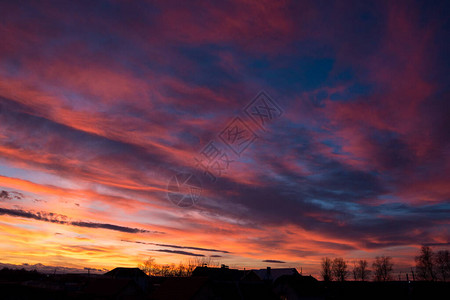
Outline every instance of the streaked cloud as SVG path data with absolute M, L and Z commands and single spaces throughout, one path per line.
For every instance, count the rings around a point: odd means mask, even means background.
M 270 263 L 285 263 L 287 262 L 276 260 L 264 260 L 261 262 Z
M 195 247 L 183 246 L 176 245 L 162 244 L 146 242 L 136 241 L 132 241 L 124 240 L 122 241 L 133 243 L 143 244 L 148 245 L 152 245 L 156 246 L 172 248 L 181 249 L 195 250 L 209 252 L 215 252 L 226 253 L 230 253 L 230 252 L 223 250 L 212 249 L 206 248 Z
M 149 251 L 163 252 L 173 254 L 183 255 L 197 257 L 205 257 L 205 255 L 196 253 L 179 250 L 160 249 L 159 249 L 149 249 Z
M 0 215 L 7 215 L 17 217 L 33 219 L 41 221 L 75 226 L 89 228 L 94 228 L 111 230 L 129 233 L 146 233 L 163 234 L 163 232 L 156 232 L 143 229 L 133 228 L 111 224 L 100 223 L 81 221 L 70 221 L 68 217 L 64 215 L 57 214 L 50 212 L 38 212 L 26 211 L 19 209 L 12 209 L 0 208 Z

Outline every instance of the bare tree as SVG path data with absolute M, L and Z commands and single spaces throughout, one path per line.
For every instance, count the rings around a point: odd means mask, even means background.
M 332 261 L 330 258 L 326 257 L 327 258 L 322 258 L 321 269 L 322 267 L 321 274 L 321 275 L 324 281 L 331 281 L 333 280 L 332 265 Z
M 220 262 L 217 260 L 215 260 L 211 257 L 195 257 L 195 258 L 190 260 L 189 262 L 195 266 L 203 266 L 214 267 L 218 267 L 220 266 Z
M 375 279 L 377 281 L 388 281 L 392 280 L 392 276 L 393 267 L 392 258 L 388 256 L 383 256 L 379 257 L 376 257 L 375 261 L 373 264 Z
M 333 260 L 332 267 L 332 272 L 335 279 L 339 281 L 345 281 L 346 277 L 348 276 L 347 265 L 347 264 L 343 258 L 336 258 Z
M 195 261 L 195 259 L 191 259 L 184 265 L 181 261 L 178 265 L 172 264 L 166 264 L 164 265 L 156 263 L 154 258 L 150 257 L 148 259 L 138 266 L 143 272 L 150 276 L 159 276 L 172 277 L 170 276 L 187 277 L 191 275 L 196 266 L 203 265 L 203 261 Z
M 176 276 L 175 264 L 167 264 L 165 265 L 161 265 L 160 268 L 160 275 L 165 277 L 169 277 Z
M 155 263 L 155 259 L 151 257 L 148 258 L 148 259 L 141 264 L 138 265 L 138 268 L 142 270 L 145 273 L 150 276 L 155 276 L 157 272 L 157 269 L 159 269 L 159 266 Z
M 362 281 L 366 281 L 368 279 L 371 272 L 368 268 L 368 264 L 367 260 L 362 259 L 357 262 L 357 270 L 358 272 L 356 277 Z
M 353 264 L 352 274 L 353 276 L 353 280 L 356 281 L 359 279 L 359 275 L 360 271 L 359 272 L 359 267 L 356 261 L 354 261 Z
M 438 251 L 435 257 L 435 260 L 437 272 L 439 276 L 442 281 L 447 281 L 450 277 L 450 254 L 449 250 L 441 250 L 439 251 Z
M 186 275 L 184 276 L 191 276 L 192 274 L 192 273 L 196 267 L 196 265 L 191 262 L 193 261 L 189 260 L 185 266 L 185 273 Z
M 419 255 L 415 257 L 416 265 L 416 273 L 419 279 L 427 281 L 432 281 L 436 280 L 435 269 L 435 255 L 431 248 L 428 246 L 422 246 Z

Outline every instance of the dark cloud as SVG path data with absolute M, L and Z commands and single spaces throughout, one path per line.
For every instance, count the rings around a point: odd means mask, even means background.
M 99 247 L 93 246 L 89 246 L 71 245 L 63 245 L 59 247 L 61 248 L 59 249 L 66 250 L 72 252 L 100 252 L 100 253 L 104 252 L 108 252 L 108 249 L 106 248 Z
M 204 257 L 206 256 L 202 254 L 201 254 L 184 251 L 178 250 L 160 249 L 149 249 L 149 251 L 163 252 L 167 253 L 183 255 L 189 256 Z
M 436 247 L 446 247 L 450 246 L 450 242 L 445 242 L 447 243 L 428 243 L 424 244 L 425 246 Z
M 275 260 L 264 260 L 261 262 L 272 263 L 287 263 L 285 261 Z
M 48 222 L 62 224 L 75 226 L 89 228 L 95 228 L 111 230 L 123 232 L 128 233 L 156 233 L 160 234 L 163 232 L 152 231 L 141 229 L 122 226 L 111 224 L 90 222 L 76 221 L 70 221 L 68 217 L 64 215 L 47 212 L 37 212 L 27 211 L 19 209 L 12 209 L 0 208 L 0 215 L 7 215 L 16 217 L 20 217 L 38 220 Z
M 10 200 L 10 198 L 9 193 L 3 190 L 0 192 L 0 199 L 5 200 Z
M 25 197 L 24 196 L 22 193 L 14 191 L 10 192 L 3 190 L 0 193 L 0 201 L 3 200 L 21 200 Z
M 293 183 L 298 180 L 298 175 L 291 178 L 286 175 L 282 180 L 276 182 L 272 180 L 255 189 L 245 185 L 232 183 L 222 179 L 221 185 L 222 189 L 217 194 L 225 194 L 227 187 L 231 186 L 240 192 L 226 201 L 234 203 L 226 213 L 230 218 L 251 220 L 256 223 L 273 224 L 296 224 L 305 229 L 348 240 L 359 240 L 359 247 L 374 249 L 399 245 L 409 245 L 414 243 L 419 239 L 423 241 L 429 241 L 433 239 L 434 231 L 446 228 L 445 221 L 450 212 L 447 204 L 419 205 L 409 205 L 401 202 L 378 205 L 374 205 L 366 201 L 359 203 L 361 199 L 380 196 L 385 194 L 377 175 L 369 172 L 353 171 L 335 162 L 334 169 L 330 175 L 326 173 L 317 178 L 305 178 L 298 184 Z M 317 242 L 318 249 L 324 247 L 346 251 L 354 250 L 358 248 L 347 244 L 336 244 L 328 242 Z M 258 240 L 254 242 L 270 248 L 282 245 L 284 237 L 262 241 Z M 297 252 L 297 256 L 314 255 L 314 251 Z M 241 211 L 234 208 L 243 206 L 247 209 Z M 278 174 L 288 174 L 288 172 L 281 172 Z
M 19 217 L 33 219 L 47 222 L 63 224 L 71 224 L 66 220 L 68 219 L 66 216 L 52 213 L 42 212 L 37 212 L 27 211 L 19 209 L 12 209 L 0 208 L 0 215 L 7 215 L 15 217 Z
M 71 222 L 70 225 L 89 228 L 99 228 L 112 230 L 130 233 L 150 233 L 148 232 L 156 233 L 154 232 L 142 229 L 134 228 L 127 227 L 110 224 L 101 223 L 85 222 Z
M 33 199 L 33 202 L 37 203 L 42 202 L 47 203 L 47 201 L 46 200 L 38 199 Z
M 157 246 L 164 247 L 180 249 L 196 250 L 201 251 L 211 252 L 230 253 L 229 251 L 213 249 L 209 248 L 194 247 L 186 246 L 173 245 L 169 244 L 164 244 L 152 243 L 148 242 L 134 241 L 122 240 L 122 241 L 134 243 L 144 244 Z

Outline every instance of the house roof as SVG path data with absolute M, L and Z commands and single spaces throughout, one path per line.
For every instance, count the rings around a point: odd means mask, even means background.
M 266 268 L 268 269 L 251 270 L 253 271 L 263 280 L 275 280 L 281 276 L 286 275 L 299 275 L 298 271 L 294 268 Z
M 317 296 L 322 295 L 324 291 L 321 287 L 320 282 L 315 278 L 310 275 L 309 276 L 295 275 L 283 275 L 278 278 L 274 283 L 275 288 L 277 289 L 277 287 L 290 286 L 294 290 L 297 295 L 301 297 L 314 295 Z
M 234 269 L 224 268 L 199 267 L 196 267 L 192 274 L 192 276 L 208 277 L 214 280 L 231 281 L 238 281 L 243 278 L 246 274 L 246 271 Z
M 148 277 L 143 271 L 138 268 L 128 268 L 118 267 L 104 274 L 104 276 L 109 276 L 115 278 L 129 278 L 144 277 Z
M 83 292 L 90 295 L 94 295 L 106 297 L 110 297 L 118 295 L 120 292 L 130 285 L 134 286 L 136 290 L 138 290 L 133 281 L 128 279 L 103 278 L 98 278 L 89 281 L 89 282 L 84 289 Z
M 209 279 L 205 277 L 172 277 L 166 279 L 157 290 L 153 293 L 151 298 L 157 300 L 171 300 L 175 299 L 182 300 L 186 300 L 190 299 L 196 295 L 200 290 L 200 289 L 206 285 Z

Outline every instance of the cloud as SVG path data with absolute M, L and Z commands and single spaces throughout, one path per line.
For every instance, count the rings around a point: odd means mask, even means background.
M 445 242 L 447 243 L 428 243 L 424 244 L 425 246 L 436 247 L 446 247 L 450 246 L 450 242 Z
M 0 199 L 7 200 L 11 199 L 10 198 L 10 197 L 9 193 L 3 190 L 2 190 L 0 194 Z
M 58 214 L 43 212 L 35 212 L 27 211 L 19 209 L 12 209 L 0 208 L 0 214 L 3 215 L 7 215 L 15 217 L 19 217 L 33 219 L 47 222 L 63 224 L 68 224 L 70 223 L 66 220 L 68 219 L 66 216 Z
M 264 260 L 261 262 L 272 263 L 287 263 L 285 261 L 275 260 Z
M 14 191 L 10 192 L 3 190 L 1 190 L 0 195 L 0 201 L 3 200 L 21 200 L 25 197 L 24 196 L 22 193 Z
M 79 221 L 70 221 L 67 216 L 50 212 L 37 212 L 27 211 L 19 209 L 14 209 L 0 208 L 0 215 L 10 215 L 8 216 L 27 218 L 42 221 L 67 225 L 89 228 L 95 228 L 104 229 L 122 232 L 129 233 L 147 233 L 162 234 L 162 232 L 145 230 L 146 229 L 141 229 L 128 227 L 111 224 L 100 223 Z
M 206 248 L 196 247 L 184 246 L 165 244 L 153 243 L 147 242 L 135 241 L 121 240 L 123 241 L 133 243 L 143 244 L 152 245 L 156 246 L 173 248 L 180 249 L 196 250 L 201 251 L 211 252 L 230 253 L 229 251 L 221 250 Z
M 189 256 L 204 257 L 206 256 L 202 254 L 201 254 L 184 251 L 178 250 L 160 249 L 149 249 L 149 251 L 163 252 L 172 254 L 176 254 Z
M 143 229 L 133 228 L 121 226 L 110 224 L 99 223 L 87 222 L 70 222 L 70 225 L 81 227 L 92 228 L 99 228 L 118 231 L 122 232 L 131 233 L 160 233 L 162 232 L 157 232 L 145 230 Z

